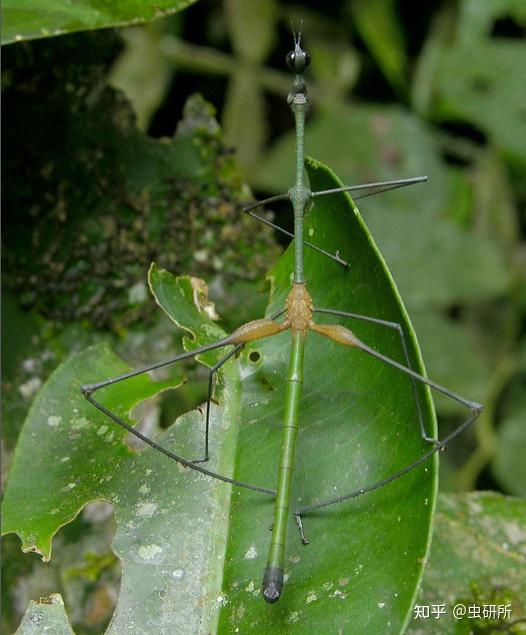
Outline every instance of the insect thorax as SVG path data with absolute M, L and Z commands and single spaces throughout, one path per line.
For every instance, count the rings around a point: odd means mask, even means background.
M 284 324 L 293 331 L 300 331 L 305 333 L 310 329 L 313 322 L 312 318 L 313 306 L 312 299 L 307 290 L 305 283 L 293 283 L 291 290 L 287 298 L 285 306 L 286 312 L 286 319 Z

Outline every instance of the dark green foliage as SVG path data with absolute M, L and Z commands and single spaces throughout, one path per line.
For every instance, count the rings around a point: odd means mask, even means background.
M 4 151 L 10 159 L 5 168 L 4 210 L 6 229 L 4 233 L 5 285 L 16 293 L 23 308 L 32 307 L 48 318 L 61 321 L 86 319 L 98 328 L 126 325 L 149 314 L 143 275 L 152 259 L 165 267 L 207 277 L 219 274 L 225 284 L 261 276 L 272 250 L 269 231 L 247 234 L 252 222 L 241 214 L 240 202 L 249 198 L 231 152 L 224 146 L 212 107 L 197 96 L 189 100 L 174 139 L 153 140 L 135 128 L 133 113 L 121 94 L 106 85 L 104 77 L 118 42 L 111 34 L 84 35 L 8 48 L 4 64 L 5 82 L 4 108 L 11 114 L 4 138 Z

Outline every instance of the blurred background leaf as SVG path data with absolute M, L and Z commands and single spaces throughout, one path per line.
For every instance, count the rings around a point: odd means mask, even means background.
M 524 552 L 526 544 L 526 502 L 490 492 L 474 492 L 466 495 L 443 495 L 439 497 L 435 522 L 434 537 L 429 561 L 417 602 L 421 605 L 445 604 L 446 613 L 438 619 L 413 619 L 407 633 L 413 635 L 485 632 L 490 633 L 504 632 L 513 635 L 523 634 L 525 608 L 526 586 L 522 573 L 526 564 Z M 510 617 L 497 619 L 474 619 L 466 616 L 462 619 L 453 618 L 452 611 L 457 602 L 469 606 L 498 605 L 510 607 Z
M 503 408 L 502 419 L 498 435 L 493 471 L 498 481 L 506 491 L 521 497 L 526 496 L 526 466 L 520 449 L 526 447 L 526 380 L 514 382 L 509 388 Z
M 405 76 L 407 62 L 405 50 L 404 36 L 394 4 L 391 0 L 356 0 L 349 2 L 356 27 L 381 70 L 395 91 L 402 93 L 407 88 Z

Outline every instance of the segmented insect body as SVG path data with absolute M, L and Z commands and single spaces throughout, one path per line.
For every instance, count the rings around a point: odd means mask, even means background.
M 291 200 L 294 216 L 294 273 L 291 289 L 283 309 L 269 318 L 255 320 L 241 326 L 229 335 L 215 342 L 140 369 L 98 383 L 82 386 L 82 393 L 93 405 L 119 425 L 168 457 L 196 471 L 234 485 L 272 496 L 275 500 L 270 547 L 262 585 L 262 596 L 271 604 L 279 599 L 283 591 L 286 531 L 292 514 L 296 520 L 302 542 L 307 545 L 302 518 L 313 510 L 336 504 L 382 487 L 401 477 L 428 459 L 469 426 L 481 412 L 482 406 L 470 401 L 414 371 L 411 365 L 403 329 L 400 325 L 380 318 L 341 311 L 337 309 L 316 307 L 307 289 L 303 263 L 303 247 L 313 249 L 344 267 L 350 266 L 337 254 L 332 254 L 304 239 L 303 226 L 308 203 L 318 197 L 354 191 L 366 191 L 360 197 L 425 181 L 427 177 L 419 177 L 344 187 L 313 192 L 308 189 L 304 177 L 304 153 L 305 119 L 309 101 L 304 75 L 310 60 L 308 53 L 301 48 L 301 39 L 299 35 L 294 37 L 294 48 L 287 56 L 287 64 L 294 74 L 293 86 L 288 96 L 288 102 L 294 115 L 296 132 L 295 183 L 288 193 L 257 202 L 245 208 L 246 213 L 284 233 L 289 233 L 253 211 L 258 207 L 280 200 Z M 412 383 L 421 436 L 430 445 L 430 449 L 414 461 L 386 478 L 348 493 L 291 511 L 291 489 L 295 460 L 295 448 L 298 431 L 298 418 L 303 380 L 303 365 L 306 335 L 310 330 L 330 339 L 338 344 L 355 348 L 408 375 Z M 276 490 L 244 482 L 214 472 L 201 465 L 209 459 L 208 437 L 213 376 L 229 359 L 247 343 L 273 336 L 288 330 L 292 336 L 283 419 L 281 450 L 278 469 Z M 206 412 L 205 450 L 203 458 L 192 461 L 184 458 L 161 446 L 135 429 L 93 397 L 94 393 L 101 388 L 208 351 L 229 346 L 233 347 L 210 371 L 209 389 Z M 444 439 L 439 441 L 428 434 L 425 428 L 416 389 L 416 382 L 420 382 L 448 396 L 469 409 L 470 413 L 466 420 Z M 390 358 L 363 342 L 349 329 L 341 325 L 316 323 L 314 315 L 333 315 L 372 323 L 397 331 L 405 358 L 405 366 Z

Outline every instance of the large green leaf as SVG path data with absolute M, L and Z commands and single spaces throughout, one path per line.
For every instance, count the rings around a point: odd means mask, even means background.
M 107 2 L 83 0 L 72 2 L 65 0 L 5 0 L 2 9 L 2 45 L 25 40 L 55 36 L 71 32 L 127 25 L 154 19 L 180 11 L 197 0 L 158 0 L 154 3 L 147 0 L 119 0 L 115 2 Z
M 51 376 L 34 403 L 17 447 L 4 502 L 3 532 L 16 531 L 21 537 L 23 550 L 38 551 L 47 560 L 51 554 L 51 538 L 61 526 L 70 521 L 88 501 L 105 499 L 114 505 L 117 527 L 113 548 L 123 563 L 122 590 L 109 633 L 136 632 L 164 632 L 160 626 L 166 619 L 177 632 L 184 632 L 186 622 L 202 623 L 205 630 L 213 628 L 214 615 L 209 606 L 195 603 L 193 599 L 198 593 L 214 593 L 221 581 L 221 568 L 218 564 L 226 528 L 222 519 L 228 503 L 229 490 L 220 483 L 167 462 L 161 454 L 150 449 L 136 454 L 123 443 L 124 434 L 82 398 L 79 391 L 80 383 L 121 373 L 126 367 L 105 348 L 97 347 L 69 359 Z M 237 429 L 235 399 L 235 373 L 226 372 L 226 382 L 232 379 L 222 411 L 212 410 L 213 448 L 223 456 Z M 164 388 L 166 384 L 138 378 L 132 382 L 116 385 L 104 395 L 104 403 L 123 416 L 138 401 Z M 182 453 L 202 452 L 202 413 L 195 411 L 182 417 L 160 441 L 167 447 L 178 447 Z M 39 492 L 35 496 L 35 483 L 39 483 Z
M 258 592 L 270 536 L 272 498 L 215 482 L 170 463 L 150 449 L 135 455 L 122 444 L 122 434 L 84 402 L 78 392 L 78 384 L 121 372 L 122 366 L 108 351 L 92 349 L 61 366 L 44 387 L 33 406 L 18 447 L 6 495 L 3 530 L 18 532 L 25 546 L 49 555 L 51 536 L 89 501 L 100 497 L 113 503 L 118 527 L 113 548 L 124 564 L 121 594 L 109 632 L 199 632 L 316 633 L 353 628 L 353 632 L 401 632 L 407 622 L 428 549 L 436 486 L 435 460 L 374 493 L 305 517 L 310 546 L 302 546 L 292 520 L 289 527 L 284 595 L 277 605 L 266 605 Z M 303 505 L 370 484 L 420 457 L 426 446 L 420 439 L 410 379 L 403 374 L 364 355 L 312 334 L 307 341 L 305 392 L 302 401 L 293 505 Z M 213 408 L 211 468 L 266 487 L 275 484 L 289 337 L 284 334 L 246 349 L 238 361 L 226 364 L 219 407 Z M 347 196 L 319 199 L 307 217 L 307 234 L 313 242 L 333 251 L 337 246 L 352 266 L 349 271 L 311 251 L 306 253 L 306 274 L 315 305 L 359 312 L 403 324 L 413 365 L 422 370 L 417 344 L 393 281 L 358 213 Z M 195 308 L 203 307 L 197 282 L 184 278 L 177 282 L 168 274 L 153 267 L 149 283 L 163 309 L 196 339 L 186 346 L 196 346 L 219 336 L 219 330 Z M 163 435 L 162 442 L 189 457 L 200 454 L 202 413 L 198 410 L 185 415 Z M 124 415 L 137 402 L 162 387 L 137 378 L 132 386 L 115 385 L 103 395 L 108 404 Z M 401 346 L 395 331 L 365 323 L 351 325 L 360 339 L 402 362 Z M 292 254 L 290 249 L 271 272 L 272 292 L 269 312 L 281 307 L 290 286 Z M 313 189 L 332 188 L 340 183 L 327 168 L 310 161 L 309 174 Z M 433 408 L 423 387 L 419 391 L 428 430 L 434 430 Z M 240 418 L 237 367 L 242 378 L 242 405 Z M 34 498 L 32 482 L 38 481 L 44 495 Z
M 271 504 L 245 491 L 236 492 L 233 501 L 224 585 L 226 604 L 219 621 L 225 633 L 238 627 L 239 631 L 320 633 L 353 628 L 353 632 L 399 632 L 407 616 L 425 556 L 434 492 L 433 465 L 429 465 L 395 484 L 368 497 L 327 509 L 304 518 L 311 545 L 301 547 L 294 523 L 289 526 L 286 572 L 288 579 L 282 600 L 271 608 L 260 601 L 259 586 L 269 541 L 268 527 L 272 517 Z M 389 474 L 422 452 L 408 377 L 312 334 L 307 341 L 304 395 L 302 401 L 293 504 L 299 506 L 352 490 Z M 321 199 L 307 216 L 307 234 L 310 240 L 349 259 L 351 266 L 349 271 L 309 250 L 306 254 L 306 277 L 315 305 L 362 313 L 399 321 L 410 334 L 407 318 L 385 266 L 359 216 L 345 196 Z M 259 483 L 273 484 L 275 478 L 288 349 L 288 335 L 282 335 L 254 346 L 262 358 L 254 364 L 244 355 L 243 414 L 235 475 Z M 351 327 L 366 342 L 401 360 L 400 345 L 394 332 L 358 322 Z M 278 310 L 283 304 L 291 279 L 293 251 L 289 250 L 271 273 L 273 291 L 269 311 Z M 336 187 L 339 182 L 327 168 L 313 162 L 308 165 L 312 189 Z M 413 363 L 419 363 L 412 336 L 410 346 Z M 432 426 L 432 414 L 426 401 L 427 425 Z

